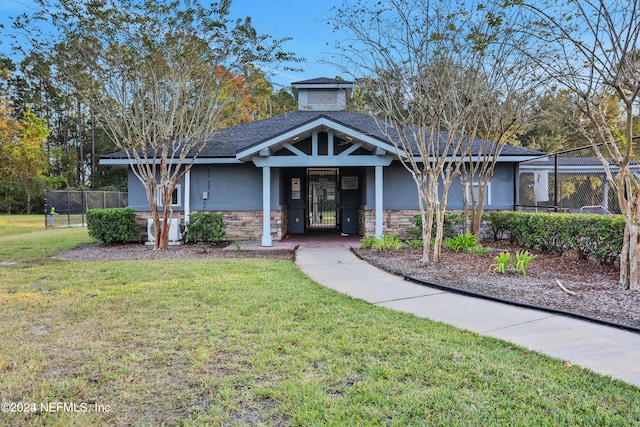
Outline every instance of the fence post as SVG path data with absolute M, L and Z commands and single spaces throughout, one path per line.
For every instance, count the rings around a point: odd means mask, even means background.
M 44 214 L 45 228 L 49 227 L 48 226 L 48 220 L 47 216 L 48 208 L 48 199 L 47 194 L 48 196 L 48 191 L 46 190 L 44 190 Z
M 558 191 L 559 169 L 559 156 L 556 154 L 554 157 L 554 210 L 557 214 L 558 210 Z
M 69 193 L 68 191 L 66 192 L 67 198 L 67 211 L 68 225 L 70 228 L 70 204 Z

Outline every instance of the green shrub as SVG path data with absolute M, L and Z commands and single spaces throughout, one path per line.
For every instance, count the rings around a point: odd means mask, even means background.
M 374 236 L 365 236 L 362 241 L 361 248 L 366 249 L 372 248 L 374 244 L 378 239 Z
M 402 248 L 402 244 L 399 239 L 397 235 L 384 235 L 381 239 L 377 239 L 373 247 L 380 250 L 393 249 L 398 249 Z
M 507 238 L 513 244 L 529 248 L 537 248 L 543 251 L 554 252 L 561 254 L 568 252 L 575 252 L 579 258 L 593 257 L 596 262 L 606 264 L 614 263 L 618 258 L 623 245 L 624 219 L 620 216 L 611 216 L 587 214 L 526 213 L 524 212 L 492 212 L 486 216 L 495 238 Z
M 457 252 L 460 250 L 471 253 L 477 255 L 485 254 L 490 252 L 491 248 L 484 248 L 477 242 L 477 238 L 473 234 L 468 233 L 464 234 L 460 234 L 454 237 L 450 237 L 443 240 L 443 246 L 447 247 Z
M 491 212 L 483 214 L 483 218 L 488 225 L 491 230 L 495 241 L 499 240 L 503 240 L 508 238 L 510 230 L 510 226 L 509 217 L 507 212 Z
M 190 217 L 185 238 L 185 242 L 191 242 L 196 243 L 198 242 L 215 244 L 223 240 L 226 234 L 226 225 L 222 214 L 202 213 L 192 213 Z
M 478 245 L 476 236 L 469 233 L 464 234 L 460 234 L 454 237 L 449 237 L 443 240 L 443 246 L 447 247 L 457 252 L 461 250 L 465 252 Z
M 128 208 L 114 208 L 112 209 L 91 209 L 86 212 L 88 233 L 92 237 L 108 244 L 115 243 L 125 243 L 139 238 L 139 231 L 136 226 L 136 214 L 134 209 Z
M 462 223 L 461 217 L 456 213 L 445 213 L 444 218 L 444 238 L 453 237 L 456 235 L 456 226 Z M 414 221 L 415 225 L 411 232 L 413 239 L 422 239 L 422 219 L 420 214 L 414 215 Z M 435 226 L 435 213 L 434 215 L 434 227 L 432 230 L 432 238 L 434 238 L 436 233 Z
M 378 238 L 370 236 L 364 237 L 361 247 L 365 249 L 368 248 L 373 248 L 379 250 L 396 249 L 400 249 L 404 246 L 396 235 L 385 235 L 381 238 Z
M 470 253 L 476 255 L 483 255 L 487 254 L 491 252 L 491 248 L 487 247 L 484 247 L 480 245 L 475 245 L 477 246 L 472 247 L 467 251 Z
M 409 248 L 423 248 L 423 247 L 424 244 L 422 240 L 418 239 L 411 239 L 404 242 L 404 244 Z

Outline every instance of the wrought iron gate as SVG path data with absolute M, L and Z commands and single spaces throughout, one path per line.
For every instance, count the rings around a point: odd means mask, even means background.
M 338 208 L 339 202 L 338 179 L 338 169 L 333 168 L 329 169 L 307 169 L 307 192 L 308 202 L 307 206 L 308 218 L 307 229 L 311 231 L 314 230 L 334 230 L 338 228 L 339 223 Z

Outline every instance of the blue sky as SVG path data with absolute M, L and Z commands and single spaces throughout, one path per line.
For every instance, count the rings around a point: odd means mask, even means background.
M 342 74 L 336 67 L 322 63 L 323 59 L 330 59 L 330 53 L 333 49 L 334 41 L 340 36 L 332 32 L 331 26 L 324 22 L 329 15 L 332 6 L 342 4 L 340 0 L 303 1 L 298 0 L 232 0 L 231 17 L 238 17 L 250 16 L 258 33 L 271 35 L 275 38 L 292 37 L 293 39 L 285 44 L 285 48 L 306 59 L 306 63 L 300 65 L 305 72 L 295 73 L 280 71 L 273 80 L 277 83 L 286 86 L 295 81 L 319 77 L 334 77 Z M 30 10 L 33 3 L 29 0 L 0 0 L 0 21 L 5 27 L 1 34 L 10 31 L 10 18 Z M 0 51 L 7 53 L 8 43 L 3 36 Z

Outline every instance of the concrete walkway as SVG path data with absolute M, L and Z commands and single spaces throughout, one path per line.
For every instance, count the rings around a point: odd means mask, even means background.
M 303 272 L 318 283 L 337 291 L 382 307 L 410 313 L 496 338 L 502 339 L 617 379 L 640 386 L 640 334 L 625 331 L 567 317 L 454 294 L 416 284 L 384 272 L 357 258 L 346 246 L 300 245 L 295 262 Z

